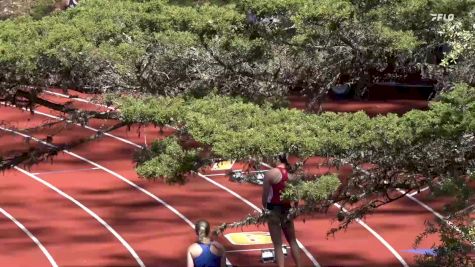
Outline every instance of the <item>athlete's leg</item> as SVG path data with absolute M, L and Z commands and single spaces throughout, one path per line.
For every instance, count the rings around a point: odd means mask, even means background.
M 275 211 L 271 211 L 271 215 L 268 221 L 268 225 L 269 231 L 274 247 L 275 258 L 278 266 L 280 267 L 284 267 L 284 255 L 282 249 L 281 227 L 279 218 L 275 213 Z
M 282 224 L 282 229 L 287 240 L 290 246 L 292 256 L 297 267 L 301 267 L 300 256 L 300 249 L 297 243 L 295 232 L 295 230 L 293 220 L 285 220 Z

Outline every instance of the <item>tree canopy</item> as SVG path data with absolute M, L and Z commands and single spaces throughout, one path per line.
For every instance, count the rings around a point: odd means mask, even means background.
M 55 85 L 95 91 L 110 91 L 129 89 L 171 96 L 191 93 L 201 96 L 215 89 L 221 94 L 247 97 L 255 100 L 286 95 L 289 90 L 302 90 L 317 101 L 336 82 L 360 82 L 359 87 L 363 88 L 374 80 L 403 78 L 407 73 L 423 69 L 428 55 L 448 38 L 437 35 L 442 23 L 431 21 L 430 13 L 453 13 L 457 19 L 457 32 L 471 29 L 469 13 L 473 8 L 473 1 L 351 1 L 347 0 L 331 1 L 292 0 L 272 1 L 223 1 L 219 4 L 189 4 L 185 1 L 174 1 L 86 0 L 75 8 L 38 19 L 23 16 L 0 23 L 0 61 L 2 68 L 1 85 L 6 89 L 19 84 L 44 86 Z M 455 40 L 468 37 L 448 36 Z M 397 71 L 386 77 L 390 69 Z M 473 83 L 473 76 L 467 82 Z
M 441 96 L 439 101 L 432 103 L 429 111 L 414 110 L 400 117 L 393 114 L 371 118 L 362 112 L 342 114 L 328 112 L 320 114 L 309 114 L 298 110 L 282 108 L 276 109 L 269 105 L 260 106 L 237 98 L 213 95 L 202 98 L 151 97 L 140 100 L 128 97 L 117 99 L 117 106 L 121 111 L 121 120 L 127 123 L 151 123 L 162 126 L 171 125 L 177 129 L 175 136 L 154 144 L 138 169 L 139 173 L 146 177 L 163 177 L 170 182 L 176 182 L 185 177 L 177 174 L 195 170 L 217 159 L 236 159 L 249 162 L 264 161 L 280 153 L 287 153 L 300 159 L 300 166 L 312 156 L 323 156 L 335 159 L 334 165 L 351 164 L 357 169 L 337 193 L 330 198 L 335 202 L 353 204 L 376 195 L 380 198 L 354 207 L 354 218 L 349 215 L 348 220 L 365 215 L 373 209 L 392 201 L 391 193 L 396 187 L 409 193 L 429 185 L 434 192 L 460 190 L 458 208 L 466 204 L 471 196 L 471 189 L 465 184 L 475 172 L 474 150 L 475 140 L 475 88 L 459 84 L 454 90 Z M 286 196 L 292 199 L 312 199 L 313 195 L 291 189 Z M 180 146 L 180 142 L 190 138 L 197 141 L 200 145 L 193 147 Z M 371 169 L 363 170 L 362 165 L 369 162 L 375 164 Z M 307 186 L 309 178 L 302 173 L 302 186 Z M 332 184 L 338 185 L 338 178 L 334 175 Z M 304 207 L 315 209 L 315 203 L 310 200 L 311 207 Z M 201 155 L 200 160 L 196 158 L 200 151 Z M 315 187 L 315 193 L 322 189 Z M 337 192 L 334 185 L 332 194 Z
M 254 164 L 264 162 L 280 153 L 287 153 L 298 159 L 293 171 L 302 178 L 286 190 L 286 198 L 305 202 L 294 214 L 318 212 L 338 202 L 349 209 L 339 215 L 341 228 L 382 206 L 428 185 L 433 194 L 448 194 L 456 198 L 446 209 L 459 229 L 441 224 L 444 245 L 453 250 L 440 250 L 437 262 L 453 263 L 461 259 L 454 256 L 465 253 L 474 241 L 474 231 L 467 213 L 456 213 L 473 202 L 473 192 L 469 185 L 475 171 L 475 57 L 474 0 L 401 0 L 395 1 L 305 0 L 177 1 L 155 0 L 82 0 L 77 7 L 63 12 L 14 17 L 0 22 L 0 101 L 32 109 L 39 105 L 63 112 L 68 119 L 85 124 L 92 118 L 121 120 L 119 124 L 105 131 L 136 123 L 176 127 L 173 135 L 136 153 L 137 172 L 145 178 L 161 178 L 171 183 L 186 182 L 186 174 L 219 159 L 235 159 Z M 364 113 L 312 113 L 288 108 L 285 99 L 290 92 L 297 91 L 311 99 L 309 109 L 314 112 L 332 85 L 351 82 L 360 96 L 370 84 L 380 81 L 403 81 L 413 74 L 435 81 L 438 94 L 427 111 L 414 110 L 401 116 L 390 114 L 370 118 Z M 48 101 L 40 94 L 48 85 L 107 94 L 107 102 L 118 107 L 117 111 L 103 112 L 86 111 Z M 306 176 L 303 166 L 308 159 L 315 156 L 327 157 L 329 166 L 351 165 L 354 172 L 343 180 L 332 174 L 319 177 Z M 1 159 L 1 169 L 32 161 L 27 155 Z M 454 21 L 432 21 L 430 14 L 454 14 Z M 262 222 L 264 214 L 250 217 L 233 225 Z M 55 155 L 60 148 L 31 152 L 36 160 L 39 155 Z M 404 193 L 394 195 L 396 188 Z

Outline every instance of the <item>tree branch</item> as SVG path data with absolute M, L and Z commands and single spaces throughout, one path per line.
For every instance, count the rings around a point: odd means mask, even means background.
M 54 145 L 48 142 L 50 140 L 41 140 L 34 137 L 30 139 L 38 142 L 43 145 L 38 149 L 33 149 L 27 152 L 23 152 L 20 156 L 14 156 L 4 159 L 0 161 L 0 170 L 4 170 L 20 164 L 24 164 L 30 166 L 38 163 L 52 157 L 56 156 L 60 151 L 65 150 L 69 150 L 80 145 L 88 142 L 93 141 L 103 136 L 103 134 L 125 126 L 125 123 L 120 122 L 102 131 L 99 131 L 89 137 L 73 141 L 72 143 L 66 144 L 62 144 Z M 21 135 L 26 137 L 27 135 L 23 134 L 19 131 L 2 127 L 0 127 L 0 131 L 1 130 L 15 134 Z

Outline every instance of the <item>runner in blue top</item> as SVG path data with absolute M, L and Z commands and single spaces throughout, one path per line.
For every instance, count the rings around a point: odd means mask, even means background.
M 193 244 L 188 248 L 187 257 L 187 267 L 225 267 L 225 249 L 221 244 L 210 239 L 210 226 L 208 222 L 204 220 L 200 220 L 195 223 L 195 231 L 198 237 L 198 242 Z

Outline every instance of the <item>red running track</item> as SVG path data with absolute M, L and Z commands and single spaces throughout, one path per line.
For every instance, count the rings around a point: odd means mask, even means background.
M 112 175 L 100 170 L 81 172 L 66 172 L 73 170 L 80 170 L 94 167 L 86 163 L 73 158 L 69 155 L 61 154 L 54 160 L 54 164 L 45 163 L 33 167 L 30 172 L 39 173 L 41 177 L 72 196 L 97 213 L 124 237 L 138 253 L 147 266 L 169 266 L 184 265 L 184 257 L 176 258 L 177 252 L 173 246 L 163 250 L 156 250 L 157 247 L 170 244 L 170 234 L 174 242 L 189 244 L 192 240 L 192 228 L 181 219 L 164 207 L 144 194 L 132 188 Z M 105 242 L 116 247 L 112 249 L 104 249 L 99 246 L 101 238 L 94 239 L 94 235 L 80 234 L 80 231 L 87 231 L 92 228 L 75 224 L 71 229 L 77 229 L 79 236 L 69 238 L 70 242 L 59 243 L 59 248 L 62 252 L 57 255 L 51 250 L 54 258 L 58 257 L 63 251 L 71 250 L 85 241 L 80 239 L 91 240 L 87 246 L 91 251 L 108 252 L 107 257 L 103 255 L 96 258 L 70 255 L 64 260 L 70 260 L 60 265 L 78 266 L 73 260 L 84 258 L 94 266 L 137 266 L 130 254 L 121 247 L 119 242 L 113 239 Z M 46 220 L 48 213 L 44 213 L 45 218 L 41 221 L 56 228 L 60 222 Z M 93 223 L 92 219 L 86 216 L 84 220 L 77 220 L 78 216 L 69 215 L 67 218 L 73 222 L 78 222 L 88 219 Z M 66 130 L 64 138 L 78 138 L 82 134 L 75 130 L 74 134 L 67 134 Z M 112 259 L 111 263 L 104 264 L 100 259 Z M 20 145 L 24 143 L 22 138 L 17 138 L 17 144 Z M 116 151 L 106 151 L 104 152 L 108 157 Z M 167 235 L 158 229 L 167 229 Z M 47 235 L 54 236 L 54 232 L 46 232 Z M 16 180 L 6 175 L 4 179 Z M 16 145 L 14 142 L 9 141 L 7 145 Z M 48 211 L 53 209 L 43 209 L 37 212 Z M 75 209 L 75 213 L 82 213 L 82 211 Z M 84 128 L 83 135 L 89 134 Z M 60 201 L 51 201 L 57 205 Z M 45 242 L 45 246 L 49 247 L 49 243 Z M 32 123 L 36 122 L 32 117 Z M 66 171 L 62 173 L 57 171 Z
M 389 111 L 392 111 L 400 113 L 403 107 L 402 111 L 406 111 L 415 105 L 419 108 L 427 108 L 427 101 L 391 101 L 396 103 L 392 103 L 384 102 L 377 105 L 372 105 L 374 110 L 369 111 L 375 113 L 385 113 Z M 360 103 L 343 103 L 339 102 L 338 105 L 339 108 L 343 108 L 350 109 L 349 111 L 356 110 L 368 110 L 368 105 L 363 105 Z M 423 210 L 421 210 L 419 206 L 416 206 L 416 213 L 420 214 L 418 222 L 423 222 L 419 225 L 422 225 L 425 220 L 431 217 Z M 329 109 L 331 110 L 337 108 L 330 105 L 333 103 L 326 103 L 327 107 L 324 106 L 325 109 Z M 413 217 L 411 220 L 402 220 L 402 222 L 406 222 L 406 226 L 408 225 L 407 222 L 415 221 Z M 412 212 L 409 212 L 406 215 L 412 216 Z M 412 246 L 412 244 L 409 244 L 405 247 L 408 248 Z M 403 244 L 404 249 L 404 242 L 398 242 L 399 244 Z M 399 227 L 404 226 L 404 224 L 400 224 Z M 406 237 L 404 234 L 402 238 Z M 397 239 L 401 241 L 401 238 Z M 412 260 L 412 254 L 410 258 Z M 411 226 L 412 224 L 408 224 Z
M 154 215 L 152 211 L 156 204 L 146 200 L 141 201 L 134 205 L 134 200 L 138 198 L 130 189 L 116 186 L 104 173 L 87 172 L 87 178 L 78 179 L 81 173 L 75 173 L 76 179 L 71 178 L 72 173 L 63 173 L 57 172 L 63 170 L 87 169 L 86 165 L 65 155 L 61 155 L 54 160 L 54 165 L 43 164 L 33 167 L 32 172 L 44 173 L 53 172 L 57 173 L 43 175 L 47 180 L 63 190 L 74 196 L 87 206 L 92 208 L 123 235 L 140 255 L 147 255 L 147 248 L 154 256 L 156 264 L 142 256 L 147 266 L 180 266 L 184 264 L 184 257 L 187 246 L 193 241 L 193 235 L 189 227 L 185 232 L 174 229 L 180 229 L 178 220 L 172 215 Z M 131 158 L 134 148 L 110 138 L 105 138 L 80 147 L 73 152 L 86 156 L 91 160 L 121 173 L 131 179 L 150 187 L 153 183 L 145 183 L 137 177 L 133 169 Z M 84 129 L 79 127 L 71 131 L 64 131 L 54 137 L 54 141 L 60 143 L 67 142 L 90 134 Z M 130 213 L 138 213 L 142 211 L 144 217 L 156 217 L 167 223 L 163 223 L 157 226 L 149 225 L 140 222 L 148 218 L 134 218 Z M 151 236 L 153 229 L 157 229 L 157 238 L 150 245 L 143 239 L 129 237 L 140 229 L 144 236 Z M 196 195 L 197 199 L 203 198 L 203 206 L 213 207 L 215 200 L 210 197 L 210 191 L 201 196 L 194 194 L 187 195 L 187 197 Z M 215 218 L 208 218 L 214 223 L 237 219 L 232 214 L 223 212 L 221 217 Z M 188 210 L 186 216 L 191 217 L 195 220 L 203 216 L 203 211 L 195 208 Z M 56 132 L 55 127 L 39 133 L 31 133 L 36 137 L 43 138 L 51 132 Z M 241 203 L 231 199 L 228 207 L 237 210 L 242 208 Z M 40 123 L 42 120 L 35 120 L 37 116 L 32 116 L 25 112 L 25 120 L 30 119 L 30 123 Z M 237 260 L 232 260 L 233 264 L 243 265 L 246 261 L 239 263 L 241 259 L 238 255 L 229 254 Z M 181 189 L 177 187 L 169 187 L 166 193 L 173 193 L 171 189 L 181 193 Z M 182 198 L 188 209 L 191 199 Z M 140 225 L 139 229 L 129 230 L 133 224 Z M 225 199 L 227 197 L 218 194 L 214 199 Z M 189 187 L 200 188 L 197 184 L 189 183 Z M 19 110 L 12 109 L 6 114 L 13 114 Z M 161 254 L 169 254 L 174 255 L 169 257 Z M 127 215 L 126 208 L 131 209 Z M 121 215 L 116 219 L 113 215 Z M 164 241 L 156 240 L 163 237 Z M 19 138 L 18 143 L 24 141 Z M 156 188 L 149 188 L 152 192 Z M 179 202 L 178 198 L 172 201 Z M 116 225 L 115 221 L 122 222 Z M 165 261 L 170 258 L 169 264 Z M 184 237 L 186 241 L 179 240 Z M 119 205 L 122 200 L 123 206 Z M 238 206 L 232 208 L 233 204 Z M 126 217 L 122 220 L 120 216 Z M 139 240 L 134 243 L 135 238 Z M 100 146 L 100 151 L 96 150 Z M 114 203 L 119 207 L 114 207 Z M 152 210 L 144 209 L 148 207 Z M 307 261 L 306 266 L 310 266 Z
M 361 262 L 355 262 L 351 260 L 358 258 L 358 252 L 360 252 L 364 255 L 369 253 L 366 251 L 369 244 L 373 248 L 373 252 L 368 254 L 375 256 L 384 257 L 379 264 L 382 266 L 395 265 L 400 265 L 395 263 L 391 254 L 387 252 L 388 255 L 383 255 L 386 250 L 382 245 L 380 245 L 376 239 L 367 238 L 367 234 L 364 229 L 360 229 L 364 234 L 359 233 L 359 235 L 365 237 L 360 239 L 366 246 L 356 246 L 362 250 L 360 251 L 353 247 L 358 239 L 353 238 L 353 244 L 350 242 L 346 242 L 348 250 L 352 253 L 352 257 L 340 257 L 344 260 L 341 264 L 352 264 L 350 265 L 359 264 L 364 264 L 365 261 Z M 310 230 L 306 234 L 309 238 L 306 237 L 304 244 L 308 244 L 307 240 L 310 242 L 320 239 L 321 240 L 325 240 L 325 233 L 328 227 L 323 228 L 318 227 L 324 231 L 318 233 L 321 235 L 313 235 L 313 233 L 317 233 L 311 229 L 307 229 Z M 343 246 L 339 244 L 335 244 L 336 246 L 329 249 L 329 251 L 338 251 Z M 172 197 L 175 198 L 190 198 L 186 194 L 185 195 Z M 334 257 L 330 257 L 329 261 L 330 260 L 335 261 Z M 253 195 L 261 196 L 259 192 Z M 376 264 L 376 262 L 373 258 L 372 264 Z M 116 135 L 120 135 L 120 133 L 113 133 Z M 134 141 L 137 142 L 141 142 L 140 138 L 139 140 Z M 83 109 L 85 104 L 81 104 Z M 148 133 L 149 137 L 153 133 Z M 190 208 L 193 210 L 196 208 L 192 207 Z M 216 205 L 213 205 L 213 210 Z M 372 241 L 375 244 L 371 245 Z M 188 183 L 192 186 L 194 184 Z M 316 244 L 315 248 L 319 246 Z M 146 133 L 142 133 L 143 136 Z M 357 233 L 355 230 L 353 233 Z M 173 200 L 168 200 L 169 202 Z M 218 222 L 222 222 L 222 220 Z
M 80 147 L 75 152 L 99 162 L 104 165 L 144 186 L 149 186 L 149 189 L 174 206 L 189 218 L 197 218 L 204 215 L 215 224 L 225 221 L 232 221 L 251 211 L 249 207 L 230 195 L 200 178 L 190 178 L 190 183 L 184 186 L 175 186 L 171 187 L 160 183 L 153 184 L 140 180 L 136 175 L 130 161 L 133 148 L 109 137 Z M 372 241 L 373 237 L 356 225 L 347 232 L 337 235 L 337 239 L 325 241 L 324 234 L 328 228 L 330 216 L 322 215 L 321 219 L 313 224 L 310 220 L 304 225 L 296 227 L 299 231 L 298 236 L 317 258 L 322 265 L 377 265 L 386 266 L 399 264 L 394 258 L 380 243 Z M 71 173 L 45 175 L 57 185 L 84 198 L 89 207 L 107 206 L 102 213 L 107 220 L 110 216 L 105 216 L 114 209 L 109 207 L 111 202 L 127 199 L 126 205 L 133 200 L 136 194 L 122 196 L 119 192 L 134 191 L 129 188 L 116 187 L 116 183 L 92 184 L 93 192 L 100 192 L 91 197 L 83 192 L 74 192 L 84 187 L 84 180 L 78 179 L 71 179 Z M 170 243 L 179 248 L 171 258 L 175 260 L 174 264 L 179 262 L 187 245 L 194 239 L 189 229 L 171 236 L 167 234 L 168 240 L 165 244 L 156 242 L 151 252 L 161 264 L 166 257 L 159 255 L 163 247 L 168 248 Z M 38 166 L 39 170 L 47 171 L 68 170 L 73 166 L 78 169 L 85 168 L 74 159 L 64 159 L 64 164 L 59 157 L 52 165 L 44 164 Z M 256 195 L 260 196 L 259 190 L 247 190 L 246 185 L 236 185 L 225 180 L 214 179 L 228 187 L 237 186 L 233 190 L 250 199 L 257 204 Z M 86 133 L 78 127 L 74 127 L 54 139 L 55 143 L 67 142 L 73 139 L 90 135 L 91 131 Z M 12 115 L 19 119 L 23 118 L 21 126 L 31 125 L 33 123 L 27 120 L 28 114 L 13 110 L 8 112 L 8 116 Z M 120 128 L 114 134 L 133 139 L 136 143 L 144 140 Z M 234 264 L 233 257 L 237 260 L 250 262 L 247 253 L 233 253 L 232 260 Z M 226 203 L 226 212 L 216 209 L 216 199 L 222 200 L 220 204 Z M 99 175 L 92 175 L 93 179 L 89 179 L 89 172 L 87 172 L 87 183 L 96 179 L 101 180 L 104 174 L 98 171 Z M 173 221 L 173 227 L 181 223 L 176 219 L 169 219 L 175 216 L 169 212 L 163 217 Z M 147 128 L 148 136 L 158 137 L 157 129 Z M 178 235 L 189 236 L 184 242 L 175 241 Z M 143 217 L 139 216 L 123 224 L 131 223 L 130 221 L 144 221 Z M 118 231 L 125 236 L 132 236 L 127 234 L 128 227 Z M 45 133 L 35 133 L 36 136 L 44 137 Z M 201 203 L 199 211 L 194 203 Z M 122 208 L 117 208 L 116 213 L 122 213 Z M 134 248 L 142 241 L 135 243 L 131 242 Z M 389 215 L 385 215 L 386 220 L 390 222 Z M 141 256 L 143 250 L 136 249 Z M 103 206 L 96 203 L 107 202 Z M 44 119 L 35 117 L 39 122 Z M 151 214 L 148 210 L 144 216 Z M 74 176 L 81 176 L 79 172 Z M 107 195 L 103 201 L 103 195 Z M 159 264 L 156 266 L 168 266 Z M 96 125 L 102 123 L 97 121 Z M 116 193 L 119 197 L 114 197 Z M 97 188 L 106 188 L 101 190 Z
M 24 225 L 11 215 L 11 213 L 3 208 L 0 208 L 1 217 L 0 218 L 0 234 L 2 241 L 0 245 L 0 251 L 5 252 L 0 255 L 0 266 L 8 266 L 15 262 L 15 266 L 27 266 L 32 264 L 28 259 L 32 259 L 40 266 L 57 266 L 57 264 L 43 245 Z M 1 188 L 8 190 L 8 186 Z
M 161 196 L 169 202 L 177 204 L 172 204 L 179 210 L 189 217 L 193 217 L 197 219 L 203 216 L 203 210 L 197 210 L 195 206 L 190 206 L 189 203 L 195 203 L 194 198 L 195 195 L 204 206 L 210 207 L 210 213 L 216 209 L 215 199 L 224 199 L 229 198 L 228 203 L 236 206 L 232 209 L 230 205 L 227 209 L 229 209 L 238 211 L 243 210 L 243 204 L 224 192 L 214 192 L 214 188 L 210 188 L 210 184 L 199 179 L 196 179 L 196 184 L 194 180 L 192 180 L 186 185 L 182 187 L 189 186 L 190 192 L 180 195 L 175 194 L 168 199 L 166 194 L 175 193 L 171 190 L 177 187 L 168 188 Z M 233 221 L 239 219 L 252 210 L 244 205 L 245 212 L 237 216 L 230 212 L 221 214 L 221 217 L 213 218 L 208 218 L 212 223 L 215 219 L 216 224 L 221 223 L 224 221 Z M 241 263 L 243 257 L 241 257 L 237 254 L 235 254 L 230 255 L 232 263 L 236 265 L 243 266 L 248 263 L 245 261 Z M 135 171 L 133 171 L 132 165 L 125 167 L 126 175 L 128 177 L 136 176 Z M 127 144 L 124 149 L 130 149 L 130 153 L 124 157 L 130 161 L 131 155 L 136 148 Z M 192 190 L 200 187 L 200 183 L 205 186 L 206 192 L 204 189 L 202 194 Z M 127 137 L 128 132 L 123 129 L 113 133 Z M 178 198 L 184 200 L 185 205 L 182 212 L 179 202 L 177 203 Z M 116 142 L 115 143 L 121 147 L 125 146 L 123 142 Z M 148 130 L 153 131 L 157 134 L 158 130 L 153 128 L 148 128 Z M 253 267 L 260 264 L 256 262 L 251 264 Z M 187 191 L 181 190 L 176 191 L 182 193 Z M 143 182 L 137 177 L 135 178 L 140 182 Z M 307 262 L 306 266 L 310 266 L 311 264 Z M 216 193 L 216 198 L 211 194 Z M 256 255 L 255 260 L 260 258 Z M 117 169 L 117 166 L 111 168 Z

